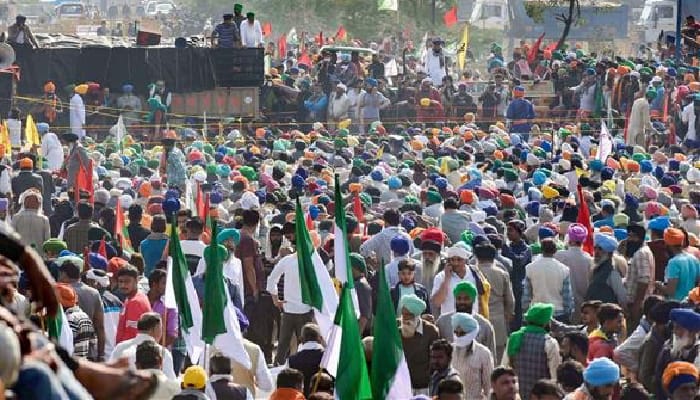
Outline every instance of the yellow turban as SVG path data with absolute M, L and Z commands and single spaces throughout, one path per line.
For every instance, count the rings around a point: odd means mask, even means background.
M 430 105 L 431 102 L 429 98 L 421 98 L 420 101 L 420 106 L 425 107 L 431 106 Z
M 82 84 L 77 86 L 74 88 L 75 93 L 82 95 L 84 95 L 87 93 L 88 89 L 88 85 L 86 84 Z
M 551 199 L 555 198 L 559 196 L 559 192 L 555 189 L 548 185 L 544 185 L 542 189 L 542 192 L 546 200 L 547 199 Z

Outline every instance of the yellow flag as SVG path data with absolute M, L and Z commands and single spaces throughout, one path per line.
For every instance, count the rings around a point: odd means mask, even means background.
M 441 174 L 445 176 L 449 173 L 449 170 L 447 157 L 443 157 L 441 161 L 440 171 L 440 175 Z
M 0 146 L 2 146 L 5 155 L 10 156 L 12 155 L 11 143 L 9 137 L 9 133 L 5 119 L 0 127 Z
M 25 139 L 28 145 L 32 146 L 37 145 L 38 147 L 41 143 L 39 135 L 38 130 L 31 114 L 28 114 L 26 119 L 25 132 Z
M 468 45 L 469 33 L 469 25 L 467 24 L 464 28 L 457 52 L 458 62 L 458 66 L 460 70 L 464 69 L 466 62 L 466 58 Z
M 384 146 L 383 143 L 377 151 L 376 156 L 375 158 L 377 159 L 377 160 L 382 158 L 384 150 Z

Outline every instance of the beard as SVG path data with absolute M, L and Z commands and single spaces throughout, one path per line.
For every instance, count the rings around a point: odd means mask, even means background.
M 401 327 L 401 333 L 402 337 L 406 338 L 410 338 L 414 336 L 418 325 L 417 317 L 412 320 L 402 320 Z
M 644 242 L 630 242 L 628 239 L 626 246 L 625 257 L 630 258 L 642 247 L 643 243 Z
M 594 263 L 595 267 L 599 266 L 604 263 L 610 259 L 610 255 L 607 253 L 602 254 L 604 255 L 595 255 L 594 258 Z
M 435 258 L 434 260 L 430 261 L 426 260 L 424 257 L 421 257 L 421 262 L 423 266 L 423 271 L 424 276 L 434 276 L 438 269 L 439 268 L 440 260 L 439 258 Z
M 680 356 L 683 350 L 695 342 L 693 338 L 682 336 L 684 337 L 680 337 L 674 334 L 672 340 L 671 354 L 675 356 Z
M 457 313 L 458 312 L 463 313 L 472 314 L 473 310 L 473 303 L 468 305 L 460 304 L 456 304 L 455 308 Z

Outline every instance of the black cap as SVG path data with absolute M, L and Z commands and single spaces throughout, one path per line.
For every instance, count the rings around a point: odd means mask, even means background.
M 229 20 L 234 18 L 233 14 L 229 13 L 225 13 L 227 14 L 223 14 L 223 19 L 225 20 Z

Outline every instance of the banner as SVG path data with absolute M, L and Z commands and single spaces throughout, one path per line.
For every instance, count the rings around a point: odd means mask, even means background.
M 398 11 L 398 0 L 378 0 L 378 11 Z

